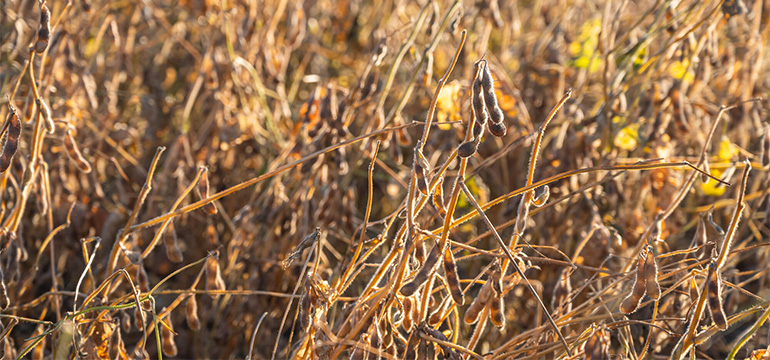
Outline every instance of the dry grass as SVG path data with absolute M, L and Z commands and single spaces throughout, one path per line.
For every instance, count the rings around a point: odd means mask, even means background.
M 366 359 L 713 358 L 768 356 L 770 304 L 767 239 L 770 235 L 770 133 L 766 44 L 770 34 L 768 1 L 403 1 L 378 3 L 355 1 L 137 2 L 8 0 L 0 13 L 3 144 L 0 156 L 0 323 L 0 349 L 6 358 L 336 358 Z

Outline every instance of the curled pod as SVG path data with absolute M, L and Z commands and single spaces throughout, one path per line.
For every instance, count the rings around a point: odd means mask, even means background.
M 186 321 L 189 328 L 195 331 L 199 331 L 201 327 L 200 318 L 199 320 L 198 314 L 197 301 L 195 295 L 193 295 L 188 298 L 185 311 L 186 315 Z
M 548 185 L 546 185 L 540 188 L 540 193 L 536 192 L 532 200 L 532 204 L 536 207 L 540 207 L 544 205 L 547 201 L 549 197 L 550 191 L 550 189 Z
M 624 299 L 620 306 L 620 310 L 625 314 L 630 314 L 636 311 L 646 291 L 646 282 L 644 270 L 647 255 L 645 251 L 640 251 L 635 278 L 631 293 Z
M 651 245 L 647 245 L 647 255 L 644 268 L 645 279 L 646 289 L 647 295 L 654 300 L 659 300 L 661 295 L 661 291 L 660 286 L 658 280 L 658 267 L 653 252 L 653 248 Z
M 205 166 L 197 185 L 197 190 L 201 199 L 205 199 L 209 197 L 209 193 L 210 187 L 208 177 L 208 168 Z M 217 209 L 213 202 L 208 202 L 201 207 L 209 214 L 213 215 L 217 214 Z
M 473 324 L 477 322 L 479 318 L 480 314 L 486 305 L 492 294 L 492 290 L 490 285 L 484 285 L 481 289 L 477 297 L 473 301 L 469 307 L 466 311 L 463 317 L 463 321 L 467 324 Z
M 7 171 L 18 148 L 18 142 L 21 131 L 21 124 L 15 108 L 9 104 L 9 114 L 6 123 L 8 123 L 8 128 L 5 137 L 4 145 L 0 157 L 0 173 Z
M 372 61 L 374 65 L 375 66 L 379 67 L 381 64 L 384 58 L 387 54 L 388 50 L 387 46 L 384 42 L 380 42 L 377 47 L 373 55 L 372 56 Z
M 71 160 L 81 172 L 86 173 L 91 173 L 91 166 L 89 162 L 84 158 L 79 149 L 71 133 L 71 129 L 68 129 L 65 133 L 63 140 L 63 143 L 68 156 Z
M 708 290 L 708 299 L 707 297 L 709 311 L 713 321 L 720 330 L 725 330 L 729 326 L 723 309 L 722 294 L 722 281 L 720 275 L 713 262 L 709 270 L 707 282 Z
M 48 104 L 44 100 L 39 98 L 40 99 L 36 99 L 36 105 L 40 112 L 40 114 L 43 118 L 46 129 L 49 134 L 54 134 L 55 130 L 55 125 L 52 116 L 52 112 Z
M 174 340 L 174 336 L 172 322 L 169 315 L 166 320 L 167 326 L 160 325 L 161 329 L 162 349 L 163 354 L 167 356 L 174 357 L 178 355 L 178 350 Z
M 402 128 L 395 131 L 394 134 L 396 138 L 398 144 L 402 146 L 408 146 L 412 143 L 412 139 L 406 129 Z
M 50 36 L 50 19 L 51 15 L 45 1 L 41 1 L 40 4 L 40 23 L 36 41 L 34 49 L 37 54 L 42 54 L 46 50 Z
M 452 297 L 455 302 L 459 305 L 464 305 L 464 298 L 460 284 L 455 261 L 454 257 L 452 253 L 451 249 L 447 249 L 444 256 L 444 267 L 447 283 Z

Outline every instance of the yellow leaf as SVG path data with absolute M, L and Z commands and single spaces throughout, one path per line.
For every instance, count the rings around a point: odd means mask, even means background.
M 442 88 L 441 92 L 438 96 L 436 105 L 437 109 L 437 122 L 442 130 L 447 130 L 451 128 L 451 125 L 447 124 L 440 124 L 451 121 L 455 121 L 459 119 L 459 100 L 462 88 L 459 82 L 453 81 Z
M 681 61 L 675 61 L 672 65 L 669 71 L 670 71 L 671 76 L 677 79 L 683 79 L 688 82 L 692 82 L 694 79 L 694 75 L 692 71 L 687 71 L 690 64 L 689 60 L 685 58 Z
M 719 149 L 717 155 L 719 159 L 724 161 L 728 161 L 734 157 L 737 153 L 735 148 L 728 138 L 724 137 L 721 141 L 719 145 Z
M 574 41 L 570 43 L 569 47 L 569 51 L 571 55 L 571 56 L 575 57 L 579 55 L 582 49 L 582 47 L 580 43 L 576 41 Z
M 638 124 L 632 124 L 621 129 L 616 136 L 614 140 L 614 145 L 619 148 L 629 151 L 635 149 L 638 144 L 639 135 L 638 134 Z
M 701 183 L 701 188 L 705 195 L 714 196 L 720 196 L 724 194 L 726 190 L 726 186 L 723 185 L 713 180 L 706 183 Z M 717 169 L 711 169 L 711 174 L 720 179 L 724 171 Z

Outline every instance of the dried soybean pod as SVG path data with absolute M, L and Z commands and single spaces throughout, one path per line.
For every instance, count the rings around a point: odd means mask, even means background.
M 502 269 L 499 261 L 495 261 L 495 269 L 490 276 L 488 280 L 491 284 L 494 296 L 490 302 L 490 321 L 499 329 L 503 329 L 505 325 L 504 309 L 503 294 L 502 277 L 501 275 Z
M 401 287 L 400 292 L 402 295 L 407 297 L 413 295 L 428 279 L 429 274 L 438 262 L 440 256 L 439 252 L 438 245 L 435 245 L 420 269 L 412 280 Z
M 164 235 L 164 243 L 166 251 L 166 255 L 171 262 L 178 263 L 183 261 L 183 255 L 178 245 L 178 240 L 176 232 L 175 233 L 174 223 L 170 222 L 166 231 Z
M 137 272 L 136 279 L 139 289 L 142 293 L 146 293 L 150 291 L 149 282 L 148 276 L 144 267 L 143 264 L 139 264 L 135 267 L 137 267 Z
M 529 212 L 529 207 L 531 200 L 531 196 L 529 192 L 523 194 L 518 207 L 516 221 L 514 227 L 514 234 L 523 234 L 525 229 L 528 218 Z
M 700 213 L 695 234 L 693 240 L 692 246 L 697 246 L 706 244 L 707 240 L 707 233 L 705 221 L 704 219 L 705 215 L 704 213 Z
M 398 144 L 405 147 L 410 145 L 412 143 L 412 139 L 409 134 L 406 130 L 402 128 L 395 131 L 394 134 Z
M 424 263 L 426 255 L 426 251 L 424 241 L 418 241 L 418 242 L 415 246 L 415 248 L 413 254 L 415 260 L 420 264 Z
M 142 306 L 137 306 L 135 307 L 134 318 L 134 322 L 138 330 L 142 331 L 143 329 L 142 327 L 144 324 L 145 315 L 143 309 L 142 311 Z
M 443 177 L 438 179 L 438 182 L 435 189 L 433 193 L 433 203 L 434 205 L 443 218 L 446 214 L 446 208 L 444 204 L 443 191 Z
M 131 318 L 129 314 L 128 315 L 128 310 L 126 310 L 121 312 L 121 318 L 122 316 L 121 323 L 122 327 L 125 332 L 130 332 L 132 328 L 131 325 Z
M 446 307 L 450 302 L 448 301 L 449 297 L 445 297 L 439 305 L 431 313 L 428 318 L 428 325 L 433 326 L 437 325 L 441 320 L 443 318 L 443 314 Z
M 7 292 L 7 287 L 6 289 L 4 274 L 1 268 L 0 269 L 0 310 L 4 310 L 7 309 L 10 303 Z
M 491 296 L 492 290 L 491 285 L 485 284 L 481 289 L 477 297 L 473 301 L 466 311 L 463 317 L 463 321 L 467 324 L 473 324 L 477 322 L 480 314 L 486 305 Z
M 610 360 L 609 352 L 610 340 L 608 339 L 608 335 L 604 329 L 599 328 L 594 331 L 584 344 L 584 352 L 586 360 Z
M 412 297 L 407 297 L 402 300 L 403 306 L 403 320 L 402 324 L 405 330 L 410 330 L 413 325 L 413 321 L 412 314 L 413 316 L 412 305 Z
M 309 298 L 309 294 L 306 292 L 301 296 L 298 307 L 300 312 L 299 316 L 301 329 L 306 330 L 310 327 L 312 319 L 312 304 Z
M 454 257 L 452 253 L 451 249 L 446 249 L 444 257 L 444 266 L 445 274 L 448 286 L 453 299 L 458 305 L 464 305 L 464 298 L 460 284 L 455 261 Z
M 475 139 L 470 141 L 464 142 L 458 147 L 457 152 L 458 156 L 462 158 L 467 158 L 471 156 L 477 152 L 480 136 Z
M 423 86 L 428 87 L 430 87 L 433 74 L 433 71 L 434 57 L 432 52 L 429 52 L 426 56 L 427 59 L 424 71 L 422 80 Z
M 637 310 L 646 290 L 646 284 L 644 270 L 646 258 L 646 251 L 641 251 L 639 255 L 637 266 L 637 270 L 635 274 L 635 278 L 631 293 L 624 299 L 620 306 L 620 310 L 625 314 L 631 314 Z
M 9 111 L 8 120 L 7 118 L 8 128 L 5 137 L 5 143 L 1 154 L 0 155 L 0 173 L 4 172 L 9 168 L 18 147 L 18 142 L 21 131 L 21 126 L 18 115 L 15 108 L 10 104 L 8 105 Z
M 486 61 L 485 61 L 482 74 L 482 83 L 484 102 L 489 113 L 490 119 L 493 123 L 500 124 L 504 122 L 504 114 L 498 102 L 494 87 L 494 82 L 491 71 Z M 490 132 L 492 129 L 490 126 Z
M 420 192 L 426 195 L 428 194 L 428 184 L 427 175 L 429 164 L 427 160 L 423 154 L 420 148 L 422 143 L 418 141 L 417 145 L 414 149 L 414 164 L 413 164 L 416 177 L 417 187 Z
M 705 174 L 710 174 L 710 168 L 708 160 L 706 157 L 704 157 L 703 168 L 704 173 L 701 173 L 701 181 L 705 184 L 709 182 L 710 181 L 710 177 Z
M 546 185 L 540 188 L 540 192 L 535 194 L 532 200 L 532 204 L 536 207 L 540 207 L 544 205 L 547 201 L 549 197 L 550 193 L 550 189 L 548 185 Z
M 38 110 L 39 108 L 40 113 L 43 118 L 46 129 L 49 134 L 53 134 L 55 131 L 55 126 L 54 122 L 52 118 L 51 110 L 48 104 L 44 100 L 39 98 L 40 99 L 36 99 L 36 105 Z
M 707 297 L 709 311 L 713 321 L 720 330 L 725 330 L 728 326 L 727 319 L 723 310 L 722 295 L 722 282 L 721 277 L 716 267 L 714 262 L 712 262 L 709 267 L 708 280 L 707 278 L 708 293 Z
M 416 178 L 417 189 L 423 194 L 427 195 L 428 189 L 427 178 L 425 168 L 421 167 L 418 163 L 415 163 L 414 167 Z
M 125 343 L 123 341 L 121 332 L 117 329 L 114 330 L 110 338 L 110 342 L 112 345 L 109 352 L 109 359 L 124 359 L 128 358 L 127 351 L 125 347 Z
M 174 340 L 173 325 L 169 315 L 166 319 L 166 323 L 168 327 L 162 325 L 158 326 L 161 328 L 162 350 L 163 354 L 167 356 L 174 357 L 178 354 L 178 350 Z
M 45 1 L 40 1 L 40 20 L 39 29 L 37 34 L 37 38 L 34 49 L 37 54 L 42 54 L 46 50 L 50 36 L 50 19 L 51 15 Z
M 186 306 L 186 320 L 189 328 L 195 331 L 199 331 L 201 327 L 200 320 L 198 316 L 197 301 L 195 295 L 191 295 L 188 299 Z
M 699 297 L 699 292 L 695 278 L 694 274 L 690 279 L 689 290 L 689 295 L 692 302 L 694 304 L 696 303 Z
M 486 105 L 483 96 L 482 77 L 481 73 L 477 73 L 475 78 L 473 82 L 471 94 L 471 99 L 473 114 L 477 125 L 481 124 L 485 125 L 490 116 Z
M 654 300 L 660 300 L 661 291 L 658 280 L 658 269 L 656 261 L 653 253 L 653 249 L 652 245 L 647 245 L 647 256 L 645 262 L 644 269 L 644 273 L 646 288 L 647 295 Z
M 504 304 L 503 299 L 501 295 L 491 298 L 490 305 L 490 320 L 497 328 L 501 330 L 505 327 Z
M 473 139 L 475 139 L 478 143 L 479 139 L 483 136 L 483 134 L 487 123 L 481 124 L 477 122 L 474 127 L 473 130 Z
M 74 162 L 77 168 L 84 173 L 91 173 L 91 166 L 89 162 L 84 158 L 79 149 L 71 133 L 71 129 L 68 129 L 65 133 L 63 140 L 64 147 L 70 160 Z
M 552 308 L 554 309 L 563 308 L 559 310 L 559 314 L 565 314 L 572 311 L 572 301 L 570 301 L 570 296 L 572 292 L 572 288 L 570 275 L 570 271 L 566 268 L 560 272 L 559 280 L 554 288 L 552 300 Z
M 503 122 L 498 123 L 490 122 L 487 126 L 489 130 L 492 135 L 498 137 L 502 137 L 506 135 L 507 133 L 507 128 Z
M 43 336 L 42 340 L 36 344 L 32 353 L 31 360 L 42 360 L 46 346 L 46 336 Z M 44 331 L 43 325 L 38 325 L 38 326 L 33 334 L 34 336 L 38 336 L 43 335 Z
M 215 253 L 208 257 L 206 261 L 206 265 L 205 272 L 206 273 L 205 288 L 208 291 L 221 291 L 225 290 L 225 286 L 224 281 L 221 275 L 220 267 L 218 262 L 219 254 L 217 250 Z
M 208 167 L 204 167 L 204 168 L 197 186 L 197 190 L 200 198 L 205 199 L 209 197 Z M 213 215 L 217 214 L 217 209 L 213 202 L 210 202 L 203 205 L 202 207 L 208 214 Z

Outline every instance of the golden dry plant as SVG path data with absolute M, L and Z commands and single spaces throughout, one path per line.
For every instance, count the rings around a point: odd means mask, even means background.
M 200 1 L 4 0 L 0 15 L 0 228 L 0 357 L 7 359 L 129 359 L 140 358 L 263 359 L 767 359 L 769 355 L 770 262 L 770 51 L 770 0 L 586 0 L 564 1 L 440 0 L 396 1 L 330 0 Z

